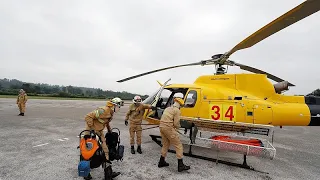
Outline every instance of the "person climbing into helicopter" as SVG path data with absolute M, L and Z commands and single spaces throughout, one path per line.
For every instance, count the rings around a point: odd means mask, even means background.
M 190 166 L 188 166 L 184 165 L 183 160 L 183 147 L 178 134 L 177 131 L 179 129 L 180 125 L 180 113 L 181 115 L 180 108 L 180 107 L 185 105 L 182 98 L 177 97 L 175 98 L 174 99 L 174 104 L 171 106 L 166 108 L 163 113 L 160 120 L 160 127 L 159 125 L 162 140 L 162 144 L 161 155 L 158 165 L 159 168 L 169 166 L 169 164 L 165 160 L 170 144 L 172 144 L 175 148 L 176 152 L 176 156 L 178 160 L 178 172 L 191 169 L 190 168 Z
M 18 106 L 20 112 L 19 116 L 24 116 L 25 113 L 26 103 L 28 99 L 26 92 L 22 89 L 20 89 L 19 94 L 17 98 L 16 103 Z
M 97 135 L 101 138 L 102 144 L 102 148 L 105 154 L 106 162 L 107 176 L 111 179 L 118 176 L 121 172 L 113 172 L 112 170 L 111 163 L 109 160 L 109 151 L 103 131 L 105 127 L 107 128 L 108 132 L 111 132 L 110 121 L 112 120 L 114 113 L 114 106 L 117 106 L 116 102 L 111 101 L 107 101 L 106 105 L 104 107 L 100 107 L 92 111 L 85 116 L 86 128 L 84 129 L 89 130 L 94 130 Z M 91 179 L 92 178 L 90 174 L 88 175 L 91 177 L 87 177 L 87 179 Z
M 128 119 L 130 122 L 129 132 L 130 134 L 130 139 L 131 153 L 134 154 L 135 154 L 134 143 L 135 145 L 134 139 L 136 133 L 137 152 L 140 154 L 142 154 L 141 145 L 142 141 L 141 139 L 142 133 L 142 129 L 141 125 L 143 116 L 145 111 L 145 109 L 154 109 L 156 108 L 152 106 L 147 104 L 143 104 L 142 101 L 141 97 L 137 95 L 133 99 L 133 104 L 130 105 L 129 108 L 128 112 L 126 114 L 125 121 L 125 125 L 128 126 Z

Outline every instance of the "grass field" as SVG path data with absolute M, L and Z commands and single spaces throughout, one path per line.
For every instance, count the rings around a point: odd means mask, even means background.
M 45 99 L 60 100 L 91 100 L 102 101 L 106 101 L 106 99 L 97 99 L 91 98 L 93 99 L 89 98 L 69 98 L 59 97 L 55 97 L 39 96 L 28 96 L 28 99 Z M 13 95 L 0 95 L 0 98 L 17 98 L 17 96 Z

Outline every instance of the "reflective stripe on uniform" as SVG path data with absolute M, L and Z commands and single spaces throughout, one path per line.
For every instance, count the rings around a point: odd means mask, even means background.
M 95 117 L 98 118 L 99 118 L 99 114 L 100 115 L 98 110 L 93 111 L 95 112 Z
M 103 110 L 101 107 L 97 109 L 93 112 L 95 112 L 95 116 L 99 122 L 103 124 L 105 121 L 99 118 L 101 114 L 105 113 L 104 112 L 104 108 Z
M 104 120 L 103 120 L 99 118 L 98 117 L 98 121 L 103 124 L 104 122 Z
M 95 113 L 95 117 L 97 118 L 101 117 L 99 116 L 104 113 L 104 109 L 100 108 L 99 108 L 94 111 Z

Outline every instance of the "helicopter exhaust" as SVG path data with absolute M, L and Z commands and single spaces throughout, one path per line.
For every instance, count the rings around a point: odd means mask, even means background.
M 280 94 L 284 91 L 289 89 L 289 85 L 288 81 L 284 81 L 277 83 L 273 85 L 276 92 L 276 93 Z

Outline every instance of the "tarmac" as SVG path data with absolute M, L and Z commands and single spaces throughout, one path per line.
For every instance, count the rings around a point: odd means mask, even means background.
M 79 141 L 78 134 L 85 128 L 84 116 L 97 107 L 105 105 L 104 101 L 70 100 L 58 100 L 28 99 L 25 116 L 16 116 L 19 114 L 15 99 L 0 99 L 0 180 L 49 180 L 84 179 L 79 177 L 77 171 L 79 160 Z M 256 169 L 264 172 L 259 172 L 189 157 L 184 157 L 185 164 L 190 165 L 191 169 L 186 172 L 177 173 L 177 161 L 174 153 L 168 153 L 166 160 L 171 166 L 159 169 L 157 165 L 160 155 L 160 146 L 153 142 L 149 136 L 151 134 L 159 135 L 159 128 L 143 130 L 142 145 L 143 154 L 131 154 L 130 151 L 128 127 L 124 123 L 125 114 L 128 108 L 127 102 L 114 116 L 110 126 L 121 129 L 121 142 L 125 147 L 125 153 L 123 161 L 113 161 L 112 170 L 122 172 L 116 179 L 120 180 L 143 179 L 168 179 L 172 180 L 187 179 L 256 179 L 320 179 L 320 127 L 291 127 L 275 128 L 274 142 L 273 144 L 277 151 L 273 160 L 248 156 L 247 163 Z M 103 168 L 91 169 L 93 179 L 103 179 Z M 220 158 L 234 162 L 242 163 L 242 156 L 229 155 Z M 197 154 L 204 154 L 204 150 L 198 149 Z M 206 152 L 215 158 L 215 152 Z

